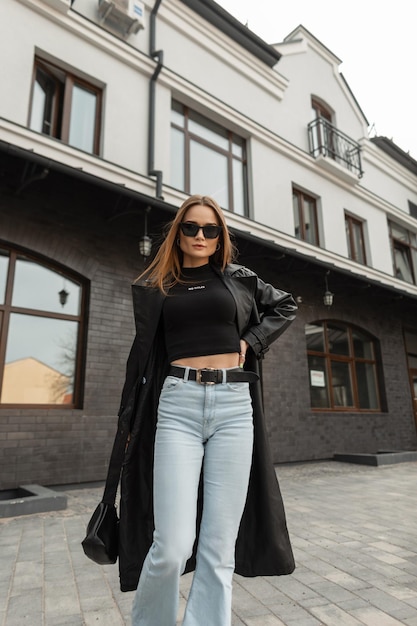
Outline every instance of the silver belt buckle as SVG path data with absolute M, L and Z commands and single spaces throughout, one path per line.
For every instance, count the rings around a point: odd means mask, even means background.
M 208 385 L 214 385 L 215 383 L 216 382 L 206 381 L 202 381 L 202 373 L 205 371 L 215 371 L 215 368 L 200 368 L 202 369 L 197 369 L 196 374 L 196 380 L 199 384 Z

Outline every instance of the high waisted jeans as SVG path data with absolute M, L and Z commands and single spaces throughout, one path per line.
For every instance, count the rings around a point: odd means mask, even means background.
M 209 385 L 167 376 L 160 398 L 155 446 L 154 477 L 154 510 L 155 528 L 152 546 L 145 560 L 133 604 L 132 626 L 176 626 L 179 597 L 179 579 L 191 554 L 196 534 L 196 518 L 198 489 L 202 465 L 204 470 L 203 513 L 197 551 L 197 562 L 186 608 L 183 626 L 230 626 L 235 543 L 246 499 L 253 447 L 253 432 L 252 409 L 248 383 L 228 383 Z

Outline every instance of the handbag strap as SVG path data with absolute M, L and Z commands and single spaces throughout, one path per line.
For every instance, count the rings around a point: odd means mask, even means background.
M 134 413 L 138 386 L 138 381 L 137 379 L 130 393 L 125 407 L 119 416 L 118 427 L 113 446 L 109 463 L 108 471 L 102 501 L 107 504 L 114 505 L 116 500 L 117 490 L 121 475 L 122 467 L 129 435 L 130 431 L 130 416 Z
M 120 478 L 129 432 L 128 428 L 123 428 L 119 427 L 115 438 L 111 454 L 106 481 L 102 501 L 107 504 L 114 505 L 116 500 L 117 490 Z
M 138 382 L 137 380 L 130 393 L 125 407 L 118 420 L 118 429 L 115 438 L 111 454 L 105 486 L 102 501 L 107 504 L 114 505 L 116 500 L 117 490 L 121 475 L 122 467 L 130 430 L 128 426 L 130 419 L 126 419 L 125 415 L 131 415 L 134 411 Z

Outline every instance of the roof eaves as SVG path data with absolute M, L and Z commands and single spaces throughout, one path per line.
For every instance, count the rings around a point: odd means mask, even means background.
M 134 190 L 106 180 L 73 167 L 64 163 L 53 160 L 31 151 L 0 140 L 0 152 L 32 162 L 93 185 L 139 200 L 144 204 L 174 214 L 179 208 L 162 199 L 149 196 Z M 417 300 L 416 296 L 393 285 L 389 285 L 381 281 L 352 273 L 351 271 L 336 264 L 327 262 L 287 247 L 272 240 L 268 240 L 233 226 L 231 229 L 236 235 L 275 251 L 279 251 L 284 254 L 322 268 L 350 276 L 359 281 L 363 281 L 409 298 L 413 300 Z M 376 139 L 383 139 L 392 144 L 387 138 L 381 137 Z
M 370 139 L 377 146 L 396 161 L 415 175 L 417 175 L 417 161 L 406 152 L 404 151 L 391 140 L 384 136 L 377 136 Z
M 268 66 L 273 67 L 280 59 L 281 55 L 276 49 L 250 30 L 217 3 L 212 0 L 181 0 L 183 3 L 236 42 Z
M 283 43 L 289 43 L 293 39 L 295 34 L 302 32 L 306 35 L 324 50 L 325 50 L 327 54 L 331 56 L 334 62 L 338 65 L 342 64 L 342 60 L 333 52 L 326 46 L 313 34 L 304 26 L 300 23 L 296 28 L 291 31 L 284 39 Z

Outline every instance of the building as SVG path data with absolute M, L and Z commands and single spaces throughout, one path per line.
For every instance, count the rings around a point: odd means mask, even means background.
M 339 71 L 340 60 L 301 25 L 279 45 L 268 45 L 211 0 L 2 0 L 0 7 L 1 74 L 0 127 L 0 479 L 2 488 L 33 482 L 48 485 L 104 479 L 113 438 L 126 358 L 134 332 L 129 286 L 147 263 L 138 246 L 148 236 L 156 248 L 165 224 L 189 192 L 214 195 L 226 211 L 228 224 L 238 243 L 241 262 L 258 271 L 262 278 L 294 293 L 301 306 L 296 321 L 263 362 L 265 407 L 275 463 L 333 457 L 333 453 L 416 449 L 417 334 L 416 303 L 417 163 L 385 137 L 368 138 L 368 121 Z M 25 374 L 36 363 L 52 372 L 49 396 L 34 387 L 35 374 Z M 20 401 L 9 402 L 11 364 L 22 364 Z

